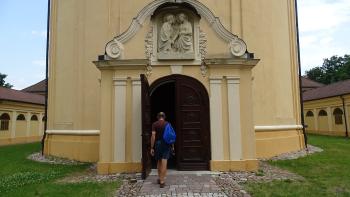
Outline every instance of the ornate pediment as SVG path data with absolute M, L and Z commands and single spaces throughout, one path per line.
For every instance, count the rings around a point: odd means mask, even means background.
M 210 26 L 222 40 L 224 40 L 229 46 L 227 50 L 235 57 L 243 57 L 247 52 L 247 47 L 244 41 L 226 29 L 221 23 L 219 19 L 207 7 L 197 0 L 155 0 L 142 9 L 134 19 L 129 27 L 126 31 L 112 39 L 106 46 L 105 52 L 108 59 L 122 59 L 124 51 L 123 45 L 135 35 L 144 23 L 146 19 L 152 16 L 152 27 L 145 39 L 146 57 L 151 60 L 202 60 L 205 58 L 207 41 L 204 32 L 199 29 L 199 21 L 202 17 L 208 22 Z M 167 9 L 166 5 L 177 6 L 179 9 Z

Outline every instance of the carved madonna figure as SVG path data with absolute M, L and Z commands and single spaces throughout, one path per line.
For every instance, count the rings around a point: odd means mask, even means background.
M 174 27 L 175 20 L 175 16 L 171 14 L 169 14 L 164 17 L 164 22 L 162 25 L 161 30 L 159 36 L 160 36 L 159 43 L 159 51 L 165 52 L 166 53 L 172 51 L 173 51 L 173 46 L 177 35 L 176 34 Z

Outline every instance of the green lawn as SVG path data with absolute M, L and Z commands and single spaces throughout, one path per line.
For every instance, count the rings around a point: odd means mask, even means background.
M 80 165 L 55 165 L 35 162 L 25 158 L 31 153 L 40 151 L 40 143 L 34 143 L 32 144 L 17 145 L 2 147 L 0 147 L 0 196 L 86 196 L 110 196 L 120 184 L 120 182 L 94 183 L 86 182 L 82 183 L 68 184 L 56 183 L 55 181 L 71 173 L 82 172 L 87 169 L 88 164 Z
M 310 144 L 320 147 L 325 151 L 306 157 L 295 160 L 291 160 L 270 162 L 271 164 L 290 171 L 305 177 L 305 181 L 292 182 L 288 181 L 276 181 L 269 183 L 248 183 L 246 186 L 247 191 L 252 194 L 252 196 L 301 196 L 314 197 L 335 196 L 350 196 L 350 140 L 340 137 L 319 136 L 315 135 L 309 135 L 309 144 Z

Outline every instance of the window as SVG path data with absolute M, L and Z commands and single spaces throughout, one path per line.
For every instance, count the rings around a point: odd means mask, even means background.
M 16 120 L 25 120 L 25 116 L 22 114 L 20 114 L 18 115 Z
M 320 110 L 318 116 L 327 116 L 327 112 L 324 110 Z
M 5 113 L 1 115 L 0 118 L 0 130 L 5 131 L 9 130 L 9 124 L 10 118 L 9 114 Z
M 313 117 L 314 115 L 312 111 L 308 111 L 306 114 L 306 117 Z
M 335 109 L 334 109 L 333 113 L 335 120 L 335 124 L 343 124 L 343 120 L 342 115 L 343 117 L 343 111 L 341 109 L 337 108 Z
M 38 117 L 36 115 L 32 115 L 31 120 L 32 121 L 38 121 Z

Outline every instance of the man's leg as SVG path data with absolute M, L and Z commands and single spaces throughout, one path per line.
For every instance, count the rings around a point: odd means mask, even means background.
M 165 182 L 165 178 L 167 170 L 167 159 L 163 159 L 159 161 L 161 162 L 160 169 L 161 169 L 160 172 L 160 183 L 164 183 Z
M 160 180 L 161 174 L 161 166 L 162 162 L 161 161 L 163 160 L 158 160 L 157 163 L 158 177 L 159 181 Z

